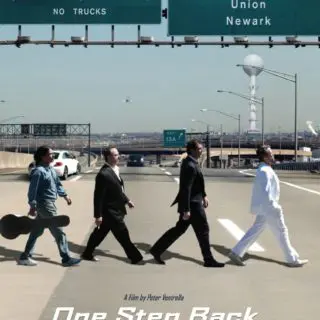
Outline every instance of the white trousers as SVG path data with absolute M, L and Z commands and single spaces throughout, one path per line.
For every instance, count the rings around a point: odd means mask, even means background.
M 281 248 L 284 254 L 285 258 L 288 263 L 294 262 L 300 257 L 296 251 L 292 246 L 289 239 L 288 230 L 285 223 L 283 214 L 281 210 L 271 210 L 263 214 L 257 215 L 254 223 L 251 227 L 237 244 L 232 250 L 236 254 L 241 257 L 245 254 L 248 249 L 258 238 L 265 229 L 266 225 L 268 225 L 278 241 Z

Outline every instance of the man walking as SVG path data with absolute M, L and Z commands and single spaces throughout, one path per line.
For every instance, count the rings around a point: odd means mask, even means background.
M 189 226 L 192 225 L 202 252 L 205 267 L 224 267 L 224 264 L 216 261 L 211 252 L 209 237 L 209 226 L 207 220 L 206 213 L 204 209 L 208 207 L 208 201 L 205 188 L 204 178 L 200 169 L 198 162 L 202 152 L 202 146 L 198 140 L 190 140 L 187 145 L 187 151 L 188 155 L 182 162 L 180 174 L 180 181 L 179 192 L 171 206 L 178 204 L 179 219 L 175 226 L 167 231 L 154 245 L 150 250 L 150 252 L 158 263 L 165 264 L 165 262 L 160 257 L 162 253 L 178 239 L 181 235 L 185 233 Z
M 283 210 L 279 203 L 280 195 L 280 185 L 278 177 L 271 166 L 274 162 L 274 158 L 270 146 L 262 145 L 257 150 L 257 154 L 260 164 L 257 170 L 252 192 L 251 205 L 251 213 L 257 216 L 252 226 L 238 243 L 231 251 L 229 257 L 236 265 L 244 266 L 245 264 L 241 259 L 250 246 L 256 241 L 267 225 L 268 225 L 279 242 L 280 246 L 283 251 L 288 266 L 293 267 L 300 267 L 308 262 L 308 260 L 300 260 L 298 254 L 291 244 L 289 239 L 288 230 L 284 220 Z
M 63 197 L 67 204 L 71 205 L 71 200 L 66 193 L 54 169 L 50 165 L 53 160 L 53 152 L 48 146 L 42 146 L 37 149 L 34 158 L 36 167 L 32 170 L 28 194 L 29 205 L 30 205 L 29 215 L 38 218 L 45 218 L 57 215 L 57 211 L 55 203 L 58 196 Z M 57 244 L 60 255 L 62 259 L 62 265 L 66 267 L 79 264 L 81 260 L 70 257 L 69 252 L 67 238 L 61 227 L 48 227 Z M 23 253 L 22 253 L 18 262 L 20 265 L 31 266 L 37 265 L 37 262 L 32 259 L 31 258 L 37 239 L 43 234 L 45 228 L 35 228 L 30 234 Z
M 104 150 L 105 163 L 96 177 L 94 195 L 94 215 L 96 227 L 90 236 L 86 247 L 82 255 L 83 260 L 98 261 L 98 260 L 93 254 L 95 248 L 99 246 L 106 236 L 111 231 L 124 250 L 127 256 L 131 261 L 132 264 L 138 264 L 143 258 L 139 250 L 135 247 L 130 238 L 129 232 L 124 221 L 124 218 L 127 213 L 126 210 L 126 204 L 130 208 L 134 208 L 134 204 L 129 199 L 124 192 L 124 183 L 119 174 L 119 168 L 117 165 L 119 161 L 119 155 L 118 150 L 114 147 L 109 147 Z

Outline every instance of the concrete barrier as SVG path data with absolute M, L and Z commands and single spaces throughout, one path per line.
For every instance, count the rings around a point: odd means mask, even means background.
M 98 161 L 98 157 L 95 153 L 91 153 L 90 158 L 90 165 L 91 167 L 95 167 Z M 88 162 L 87 163 L 88 153 L 86 152 L 82 153 L 85 155 L 83 156 L 86 160 L 86 166 Z
M 12 152 L 6 152 L 0 151 L 0 169 L 7 168 L 23 168 L 27 169 L 29 164 L 33 161 L 33 154 L 29 154 Z
M 98 156 L 96 154 L 92 153 L 91 154 L 91 158 L 93 158 L 90 163 L 91 167 L 96 167 L 98 160 Z

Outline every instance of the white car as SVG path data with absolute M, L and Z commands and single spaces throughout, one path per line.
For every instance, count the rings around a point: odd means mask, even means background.
M 67 179 L 69 175 L 75 174 L 79 174 L 81 171 L 81 166 L 79 162 L 73 154 L 66 150 L 54 150 L 53 152 L 53 156 L 54 160 L 51 165 L 55 170 L 58 176 L 64 180 L 66 180 Z M 28 175 L 30 176 L 32 170 L 35 166 L 35 162 L 33 162 L 29 164 L 28 171 Z

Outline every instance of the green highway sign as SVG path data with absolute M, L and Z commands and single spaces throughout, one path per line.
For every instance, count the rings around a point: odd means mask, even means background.
M 33 135 L 36 136 L 47 136 L 51 137 L 62 136 L 66 136 L 67 134 L 67 125 L 65 124 L 34 124 L 33 127 Z
M 220 36 L 224 35 L 257 36 L 277 36 L 320 35 L 320 21 L 319 16 L 320 4 L 320 0 L 308 0 L 306 1 L 296 0 L 192 0 L 168 0 L 168 36 L 205 36 L 216 35 Z
M 186 131 L 184 130 L 178 130 L 174 129 L 176 130 L 165 130 L 163 131 L 163 135 L 164 147 L 176 147 L 180 148 L 181 147 L 185 147 L 186 143 Z
M 161 0 L 1 0 L 0 5 L 0 24 L 161 24 L 161 14 L 162 16 Z

